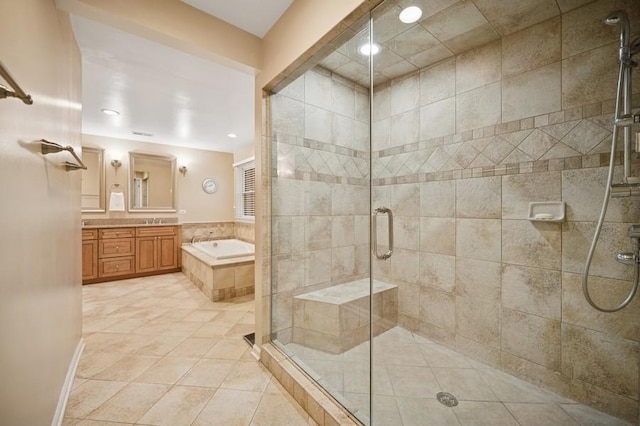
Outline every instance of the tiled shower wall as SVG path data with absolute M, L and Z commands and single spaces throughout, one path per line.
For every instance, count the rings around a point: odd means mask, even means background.
M 316 68 L 307 72 L 281 92 L 271 96 L 272 136 L 272 220 L 271 236 L 272 269 L 271 278 L 272 306 L 272 335 L 284 344 L 292 341 L 293 296 L 369 276 L 369 268 L 369 104 L 368 90 L 321 68 Z
M 616 314 L 601 314 L 587 305 L 582 294 L 580 276 L 604 196 L 617 75 L 617 37 L 601 20 L 616 6 L 628 9 L 635 29 L 640 28 L 639 8 L 631 2 L 597 1 L 374 89 L 372 129 L 374 204 L 392 207 L 395 217 L 395 250 L 390 262 L 373 262 L 375 277 L 399 285 L 399 324 L 482 361 L 634 422 L 638 419 L 638 370 L 640 345 L 639 302 Z M 640 222 L 640 202 L 636 199 L 612 200 L 591 272 L 592 290 L 598 302 L 609 307 L 626 297 L 630 284 L 632 268 L 615 263 L 614 253 L 631 250 L 626 231 L 632 223 Z M 565 201 L 567 209 L 566 223 L 532 222 L 526 219 L 530 201 Z M 636 72 L 634 92 L 639 93 L 640 81 Z

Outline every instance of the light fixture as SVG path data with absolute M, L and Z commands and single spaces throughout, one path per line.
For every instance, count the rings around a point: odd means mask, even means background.
M 238 136 L 237 134 L 233 133 L 229 133 L 227 136 L 230 138 L 237 138 Z
M 178 171 L 184 176 L 186 176 L 187 171 L 187 167 L 183 165 L 178 168 Z
M 377 44 L 373 43 L 366 43 L 359 48 L 359 52 L 363 55 L 366 56 L 375 55 L 380 52 L 380 48 Z
M 399 16 L 400 21 L 408 24 L 417 22 L 422 16 L 422 11 L 419 7 L 415 6 L 409 6 L 402 10 Z
M 109 109 L 101 109 L 101 110 L 104 114 L 112 116 L 117 116 L 121 114 L 117 111 Z
M 117 159 L 113 159 L 111 162 L 111 164 L 117 172 L 118 168 L 122 166 L 122 165 L 121 161 Z

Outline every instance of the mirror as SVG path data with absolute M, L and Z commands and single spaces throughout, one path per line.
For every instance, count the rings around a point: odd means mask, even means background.
M 129 211 L 159 211 L 168 212 L 175 211 L 175 169 L 176 161 L 175 157 L 168 155 L 161 155 L 129 152 Z
M 81 199 L 81 208 L 82 212 L 105 212 L 105 194 L 104 190 L 105 174 L 103 159 L 104 150 L 99 148 L 87 147 L 82 147 L 82 159 L 87 168 L 86 170 L 82 170 Z

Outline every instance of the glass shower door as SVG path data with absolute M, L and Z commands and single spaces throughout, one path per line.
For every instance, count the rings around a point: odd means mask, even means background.
M 455 265 L 455 221 L 452 200 L 456 190 L 450 188 L 451 182 L 434 175 L 436 164 L 444 156 L 439 156 L 449 117 L 438 115 L 454 105 L 447 97 L 448 87 L 431 79 L 425 67 L 438 63 L 452 54 L 445 46 L 436 42 L 418 20 L 403 23 L 401 13 L 410 2 L 388 0 L 372 11 L 371 37 L 372 85 L 372 238 L 374 245 L 372 253 L 373 308 L 372 317 L 372 425 L 459 424 L 453 412 L 437 399 L 441 388 L 433 360 L 440 359 L 442 366 L 450 367 L 456 362 L 466 363 L 463 357 L 434 343 L 439 340 L 450 343 L 455 325 L 450 316 L 455 313 L 454 285 Z M 421 1 L 424 10 L 433 12 L 437 2 Z
M 271 242 L 271 282 L 272 340 L 327 391 L 364 423 L 369 423 L 370 395 L 370 304 L 370 216 L 369 59 L 359 52 L 363 40 L 369 38 L 369 20 L 367 16 L 332 43 L 318 57 L 322 59 L 301 69 L 291 83 L 271 94 Z

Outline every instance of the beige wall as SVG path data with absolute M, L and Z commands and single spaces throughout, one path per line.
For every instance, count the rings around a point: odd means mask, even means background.
M 185 176 L 177 172 L 177 210 L 186 210 L 186 214 L 172 213 L 117 212 L 95 213 L 83 213 L 83 219 L 154 217 L 178 217 L 180 222 L 204 222 L 232 220 L 234 216 L 233 206 L 234 192 L 233 154 L 166 145 L 83 134 L 82 139 L 85 146 L 105 148 L 106 186 L 107 197 L 113 184 L 118 182 L 127 194 L 128 189 L 129 151 L 174 155 L 177 159 L 176 166 L 186 165 L 188 170 Z M 208 194 L 203 191 L 201 186 L 203 179 L 211 177 L 218 183 L 218 191 L 213 194 Z M 116 157 L 123 163 L 117 171 L 109 164 Z
M 177 0 L 108 0 L 56 0 L 56 5 L 62 10 L 109 25 L 159 43 L 226 65 L 253 75 L 261 64 L 261 40 L 253 35 Z
M 0 213 L 3 231 L 0 240 L 0 374 L 0 425 L 40 425 L 51 424 L 67 372 L 81 335 L 80 173 L 66 171 L 59 163 L 71 158 L 65 153 L 41 156 L 37 140 L 44 138 L 80 149 L 80 120 L 81 74 L 80 55 L 73 37 L 68 14 L 56 12 L 53 1 L 47 0 L 0 1 L 0 16 L 11 16 L 0 27 L 0 48 L 3 63 L 22 87 L 33 96 L 34 104 L 30 107 L 15 99 L 0 100 L 0 170 L 2 207 Z
M 237 162 L 242 161 L 254 156 L 255 154 L 255 148 L 253 145 L 244 149 L 236 151 L 233 155 L 234 163 Z

